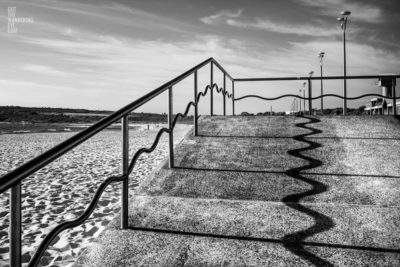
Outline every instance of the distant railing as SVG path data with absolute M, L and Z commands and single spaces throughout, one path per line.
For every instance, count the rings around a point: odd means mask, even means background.
M 226 89 L 226 78 L 230 79 L 233 85 L 233 79 L 214 58 L 209 58 L 191 69 L 140 98 L 84 130 L 75 135 L 49 150 L 10 172 L 0 178 L 0 193 L 4 193 L 6 190 L 11 189 L 10 198 L 10 265 L 13 267 L 21 267 L 21 182 L 30 175 L 47 165 L 85 141 L 89 139 L 118 120 L 122 120 L 122 174 L 109 177 L 100 185 L 86 210 L 77 219 L 62 223 L 54 228 L 43 240 L 37 249 L 28 266 L 37 266 L 41 258 L 48 247 L 57 235 L 64 230 L 75 227 L 81 224 L 91 215 L 95 208 L 100 197 L 108 185 L 117 182 L 122 182 L 122 187 L 121 228 L 126 229 L 128 225 L 128 179 L 135 166 L 137 160 L 142 153 L 151 153 L 156 147 L 163 133 L 169 133 L 169 167 L 173 168 L 174 164 L 173 131 L 178 119 L 187 115 L 192 105 L 194 108 L 194 135 L 198 136 L 198 104 L 201 97 L 206 95 L 210 89 L 210 112 L 213 116 L 213 91 L 215 90 L 223 95 L 223 114 L 226 115 L 226 97 L 232 98 L 232 107 L 234 110 L 234 90 L 230 95 Z M 168 128 L 162 128 L 157 134 L 152 146 L 148 148 L 141 148 L 134 154 L 133 158 L 129 161 L 129 149 L 128 136 L 129 132 L 128 117 L 129 113 L 135 110 L 167 90 L 168 90 Z M 179 113 L 173 116 L 173 86 L 191 75 L 194 77 L 194 100 L 188 104 L 184 113 Z M 198 92 L 198 77 L 197 72 L 210 63 L 210 84 L 206 86 L 204 92 Z M 213 79 L 214 75 L 214 64 L 223 74 L 223 87 L 219 88 Z
M 396 97 L 396 79 L 400 77 L 400 75 L 366 75 L 364 76 L 337 76 L 315 77 L 289 77 L 267 78 L 244 78 L 234 79 L 234 83 L 241 82 L 249 82 L 272 81 L 284 81 L 303 80 L 307 81 L 308 85 L 308 97 L 303 97 L 296 94 L 288 94 L 282 95 L 272 98 L 263 97 L 256 95 L 246 95 L 238 98 L 234 98 L 234 102 L 242 100 L 246 98 L 259 98 L 259 99 L 271 101 L 289 97 L 292 97 L 304 100 L 308 100 L 308 106 L 309 114 L 312 114 L 312 100 L 315 100 L 326 97 L 334 97 L 343 99 L 345 101 L 350 100 L 354 100 L 369 96 L 374 97 L 381 97 L 387 100 L 389 97 L 379 94 L 365 94 L 355 97 L 345 97 L 340 95 L 334 94 L 323 94 L 316 97 L 312 97 L 312 80 L 340 80 L 347 79 L 345 80 L 354 79 L 391 79 L 392 83 L 392 94 L 391 98 L 393 102 L 393 115 L 397 115 L 396 99 L 400 99 L 400 97 Z M 344 105 L 346 108 L 347 106 L 345 103 Z M 344 109 L 344 115 L 346 112 Z
M 192 105 L 194 108 L 194 135 L 198 137 L 198 105 L 201 97 L 206 95 L 210 89 L 210 115 L 214 115 L 213 90 L 223 94 L 223 115 L 226 116 L 226 97 L 232 98 L 232 114 L 235 115 L 235 102 L 247 98 L 255 97 L 265 100 L 275 100 L 288 97 L 294 97 L 308 101 L 309 111 L 312 112 L 312 101 L 324 97 L 336 97 L 348 100 L 358 99 L 366 96 L 387 97 L 377 94 L 366 94 L 356 97 L 345 97 L 334 94 L 327 94 L 312 98 L 312 80 L 322 80 L 344 79 L 344 76 L 318 77 L 293 77 L 271 78 L 250 78 L 234 79 L 214 58 L 209 58 L 191 69 L 140 98 L 56 146 L 5 175 L 0 178 L 0 194 L 11 188 L 10 199 L 10 266 L 15 267 L 21 266 L 21 182 L 29 176 L 106 128 L 118 120 L 122 120 L 122 174 L 109 177 L 100 185 L 89 205 L 79 218 L 65 222 L 55 227 L 43 240 L 27 266 L 36 266 L 49 245 L 59 233 L 67 229 L 75 227 L 83 223 L 93 212 L 100 197 L 109 184 L 122 181 L 121 228 L 126 229 L 128 225 L 128 179 L 140 155 L 144 153 L 151 153 L 156 147 L 163 133 L 169 133 L 169 167 L 174 168 L 173 131 L 178 119 L 187 115 Z M 141 148 L 134 155 L 129 161 L 129 146 L 128 139 L 129 135 L 128 114 L 133 111 L 168 90 L 168 128 L 163 128 L 158 132 L 152 145 L 148 148 Z M 235 84 L 239 82 L 270 81 L 289 81 L 292 80 L 308 80 L 308 98 L 292 94 L 287 94 L 272 98 L 268 98 L 255 95 L 246 95 L 235 99 Z M 191 74 L 194 78 L 194 100 L 188 103 L 184 113 L 179 113 L 173 116 L 173 87 Z M 198 71 L 210 63 L 210 82 L 203 92 L 198 92 Z M 395 78 L 400 78 L 400 75 L 378 76 L 347 76 L 346 79 L 363 79 L 386 78 L 393 79 L 393 91 L 392 98 L 394 102 L 394 114 L 396 114 Z M 220 89 L 214 81 L 214 65 L 223 73 L 223 85 Z M 231 80 L 232 94 L 228 93 L 226 89 L 226 78 Z

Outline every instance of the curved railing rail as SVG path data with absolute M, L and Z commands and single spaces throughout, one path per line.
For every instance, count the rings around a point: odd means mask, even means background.
M 100 185 L 87 208 L 77 219 L 62 223 L 54 228 L 43 240 L 37 249 L 28 266 L 37 266 L 44 252 L 58 234 L 67 229 L 82 224 L 93 212 L 101 195 L 109 184 L 122 181 L 121 228 L 127 228 L 128 214 L 128 179 L 133 170 L 138 159 L 143 153 L 151 153 L 157 146 L 164 132 L 169 135 L 169 167 L 174 168 L 173 131 L 178 119 L 187 116 L 192 106 L 194 107 L 194 135 L 198 136 L 198 106 L 200 99 L 210 91 L 210 114 L 213 115 L 213 92 L 221 93 L 223 97 L 223 115 L 226 115 L 226 97 L 232 98 L 232 114 L 235 115 L 235 102 L 248 98 L 257 98 L 265 100 L 276 100 L 288 97 L 294 97 L 308 101 L 310 114 L 312 110 L 312 100 L 328 97 L 335 97 L 347 100 L 353 100 L 368 96 L 388 98 L 379 94 L 366 94 L 355 97 L 342 96 L 335 94 L 328 94 L 312 97 L 312 80 L 355 79 L 392 79 L 393 87 L 392 98 L 395 104 L 396 97 L 395 92 L 395 79 L 400 77 L 399 75 L 352 76 L 304 77 L 262 78 L 246 78 L 234 79 L 214 58 L 209 58 L 170 81 L 152 91 L 70 138 L 0 178 L 0 193 L 4 193 L 7 189 L 11 189 L 10 200 L 10 266 L 21 266 L 21 182 L 27 177 L 92 137 L 118 120 L 122 121 L 122 137 L 123 141 L 122 154 L 122 174 L 109 177 Z M 133 157 L 129 161 L 128 124 L 128 115 L 133 111 L 168 90 L 168 128 L 163 128 L 159 130 L 151 146 L 137 150 Z M 269 98 L 256 95 L 247 95 L 235 98 L 235 83 L 240 82 L 267 81 L 287 81 L 290 80 L 308 80 L 308 97 L 291 94 L 282 95 L 277 97 Z M 173 115 L 173 86 L 191 75 L 194 77 L 194 93 L 193 100 L 188 103 L 184 112 Z M 210 84 L 206 86 L 203 92 L 197 92 L 198 86 L 198 71 L 210 63 Z M 214 65 L 223 73 L 223 86 L 219 87 L 214 81 Z M 226 78 L 230 79 L 232 84 L 230 94 L 226 89 Z M 394 114 L 396 114 L 396 105 L 394 104 Z
M 320 99 L 326 97 L 334 97 L 349 100 L 355 100 L 370 96 L 371 97 L 378 97 L 387 98 L 389 97 L 379 94 L 366 94 L 355 97 L 344 97 L 340 95 L 334 94 L 324 94 L 319 96 L 313 97 L 303 97 L 298 95 L 292 94 L 287 94 L 272 98 L 263 97 L 256 95 L 246 95 L 241 97 L 235 98 L 235 102 L 246 98 L 258 98 L 264 100 L 271 101 L 278 100 L 283 98 L 292 97 L 298 98 L 304 100 L 315 100 Z M 400 97 L 395 98 L 400 100 Z
M 286 94 L 275 97 L 270 98 L 257 95 L 246 95 L 239 97 L 233 99 L 233 102 L 239 101 L 248 98 L 258 98 L 264 100 L 271 101 L 278 100 L 284 98 L 292 97 L 303 100 L 308 100 L 308 108 L 310 115 L 312 112 L 312 100 L 321 99 L 321 108 L 322 106 L 322 99 L 326 97 L 334 97 L 339 98 L 344 100 L 343 109 L 343 113 L 345 116 L 347 107 L 346 100 L 355 100 L 370 96 L 371 97 L 379 97 L 385 99 L 391 99 L 393 103 L 393 114 L 397 115 L 396 100 L 400 98 L 400 97 L 396 97 L 396 79 L 400 77 L 400 75 L 366 75 L 362 76 L 341 76 L 309 77 L 287 77 L 265 78 L 242 78 L 234 79 L 234 83 L 241 82 L 250 82 L 273 81 L 286 81 L 303 80 L 308 81 L 308 97 L 294 94 Z M 385 79 L 391 81 L 392 86 L 391 90 L 392 94 L 390 97 L 380 94 L 365 94 L 353 97 L 343 96 L 335 94 L 322 94 L 316 97 L 312 97 L 312 80 L 353 80 L 355 79 Z M 305 110 L 305 103 L 304 108 Z
M 233 83 L 233 79 L 214 58 L 209 58 L 172 80 L 168 82 L 114 113 L 35 158 L 10 172 L 0 178 L 0 193 L 4 193 L 6 190 L 11 189 L 10 200 L 10 266 L 21 266 L 21 182 L 30 175 L 52 162 L 56 159 L 92 137 L 118 120 L 122 119 L 123 155 L 122 174 L 109 177 L 99 186 L 86 210 L 75 220 L 64 222 L 57 226 L 44 238 L 27 266 L 37 266 L 45 251 L 58 234 L 67 229 L 75 227 L 81 224 L 91 215 L 95 208 L 100 197 L 108 185 L 117 182 L 122 182 L 122 192 L 121 225 L 123 229 L 127 228 L 128 212 L 128 179 L 135 166 L 137 159 L 144 153 L 151 153 L 157 146 L 163 133 L 169 133 L 169 166 L 174 168 L 173 141 L 173 131 L 179 118 L 186 117 L 190 110 L 190 106 L 194 106 L 194 134 L 197 135 L 198 129 L 198 104 L 201 97 L 206 95 L 210 89 L 211 94 L 210 101 L 210 111 L 213 116 L 213 91 L 223 94 L 223 104 L 224 116 L 226 113 L 226 97 L 234 99 L 234 91 L 230 95 L 226 89 L 226 78 L 228 77 Z M 163 128 L 159 130 L 152 145 L 147 148 L 140 148 L 134 155 L 130 162 L 129 160 L 128 127 L 128 114 L 167 90 L 169 95 L 168 100 L 169 107 L 168 114 L 168 128 Z M 194 100 L 188 103 L 184 112 L 173 115 L 173 86 L 189 76 L 194 74 Z M 197 72 L 199 70 L 210 63 L 210 85 L 207 85 L 204 92 L 197 92 L 198 85 Z M 217 84 L 213 82 L 214 65 L 223 73 L 223 87 L 219 88 Z

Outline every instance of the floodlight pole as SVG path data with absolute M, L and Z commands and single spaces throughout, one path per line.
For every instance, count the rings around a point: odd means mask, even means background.
M 343 48 L 344 54 L 343 52 L 344 58 L 344 79 L 343 98 L 344 96 L 343 103 L 343 115 L 346 115 L 347 113 L 347 88 L 346 69 L 346 30 L 348 18 L 351 13 L 350 11 L 344 11 L 342 12 L 341 13 L 341 17 L 337 18 L 338 21 L 341 22 L 341 27 L 343 31 Z
M 325 52 L 321 52 L 319 55 L 320 62 L 320 66 L 321 82 L 321 115 L 325 114 L 323 112 L 323 58 L 325 54 Z
M 343 105 L 343 115 L 346 115 L 347 113 L 347 98 L 346 100 L 347 94 L 347 86 L 346 73 L 347 75 L 346 66 L 346 43 L 345 30 L 343 30 L 343 39 L 344 57 L 344 91 L 343 96 L 344 94 Z

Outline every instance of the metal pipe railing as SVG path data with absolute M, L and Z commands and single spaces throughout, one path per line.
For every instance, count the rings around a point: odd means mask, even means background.
M 395 79 L 400 77 L 400 75 L 382 75 L 358 76 L 294 77 L 270 78 L 247 78 L 235 79 L 226 72 L 219 63 L 212 58 L 209 58 L 189 70 L 138 99 L 79 133 L 12 171 L 0 178 L 0 194 L 11 188 L 10 201 L 10 212 L 11 216 L 10 227 L 10 260 L 11 266 L 21 266 L 21 182 L 27 177 L 106 128 L 121 118 L 122 126 L 122 175 L 109 177 L 101 184 L 90 204 L 81 216 L 73 221 L 63 223 L 54 228 L 44 239 L 30 262 L 29 266 L 36 266 L 47 247 L 61 231 L 74 227 L 84 222 L 93 211 L 102 193 L 108 185 L 114 182 L 122 181 L 122 197 L 121 228 L 126 229 L 128 225 L 129 175 L 132 171 L 139 156 L 143 153 L 151 153 L 157 145 L 163 133 L 169 133 L 169 167 L 174 168 L 174 162 L 173 131 L 178 118 L 187 116 L 190 106 L 194 106 L 194 135 L 198 136 L 198 104 L 201 96 L 205 96 L 210 89 L 210 113 L 213 117 L 213 93 L 214 89 L 223 94 L 223 115 L 226 115 L 226 95 L 232 99 L 232 114 L 235 115 L 235 102 L 248 97 L 256 97 L 267 100 L 275 100 L 285 97 L 294 96 L 301 99 L 308 99 L 310 114 L 312 113 L 312 100 L 328 96 L 333 96 L 348 99 L 357 99 L 361 97 L 352 98 L 329 94 L 316 97 L 312 97 L 312 80 L 352 79 L 393 78 L 393 111 L 396 115 L 396 106 Z M 129 125 L 128 114 L 143 105 L 162 93 L 168 90 L 168 129 L 162 128 L 158 133 L 153 144 L 150 148 L 141 148 L 134 155 L 131 161 L 129 161 Z M 235 98 L 235 82 L 258 81 L 284 81 L 287 80 L 307 80 L 309 85 L 307 98 L 296 95 L 284 95 L 270 99 L 258 96 L 251 95 Z M 188 104 L 184 114 L 180 113 L 173 116 L 173 86 L 192 74 L 194 75 L 194 101 Z M 198 70 L 202 68 L 210 63 L 210 83 L 203 92 L 198 93 Z M 214 82 L 214 64 L 223 74 L 223 87 L 219 88 Z M 230 96 L 226 89 L 226 77 L 232 81 L 232 93 Z M 360 97 L 372 95 L 381 96 L 376 94 L 368 94 Z
M 197 69 L 194 73 L 194 104 L 195 102 L 194 111 L 194 136 L 198 136 L 198 103 L 197 99 L 198 89 L 198 82 Z
M 283 77 L 261 78 L 237 78 L 232 80 L 232 82 L 249 82 L 272 81 L 286 81 L 303 80 L 307 80 L 308 84 L 308 98 L 305 97 L 305 89 L 304 92 L 304 96 L 302 97 L 298 95 L 290 94 L 281 95 L 277 97 L 271 98 L 261 97 L 257 95 L 248 95 L 242 96 L 237 98 L 233 97 L 233 102 L 241 100 L 246 98 L 253 97 L 259 98 L 265 100 L 276 100 L 287 97 L 293 97 L 305 100 L 308 100 L 309 114 L 312 114 L 312 100 L 321 99 L 325 97 L 335 97 L 340 98 L 344 100 L 352 100 L 359 99 L 363 97 L 370 96 L 381 97 L 386 99 L 389 97 L 379 94 L 367 94 L 361 95 L 357 97 L 352 97 L 342 96 L 334 94 L 326 94 L 316 97 L 312 97 L 312 80 L 324 80 L 361 79 L 380 79 L 384 78 L 388 79 L 392 79 L 392 93 L 393 111 L 393 115 L 397 115 L 396 98 L 396 94 L 395 89 L 396 79 L 400 77 L 400 75 L 361 75 L 357 76 L 338 76 L 304 77 Z M 305 101 L 304 103 L 304 111 L 305 109 Z M 233 96 L 234 94 L 234 88 L 233 91 Z
M 226 116 L 226 93 L 225 95 L 226 91 L 226 74 L 224 74 L 223 77 L 223 95 L 222 93 L 223 99 L 223 115 Z
M 21 239 L 22 226 L 21 221 L 22 223 L 21 208 L 21 181 L 18 184 L 11 188 L 10 199 L 10 258 L 10 266 L 21 266 Z
M 168 90 L 168 125 L 169 129 L 172 129 L 173 128 L 173 89 L 171 86 Z M 171 130 L 169 133 L 169 168 L 173 168 L 174 166 L 174 156 L 173 137 L 173 131 Z
M 217 85 L 213 83 L 213 65 L 215 64 L 223 74 L 233 80 L 231 76 L 211 57 L 201 63 L 161 86 L 84 130 L 28 162 L 6 174 L 0 178 L 0 194 L 11 188 L 10 199 L 10 264 L 17 267 L 21 266 L 21 182 L 27 177 L 98 133 L 106 128 L 116 121 L 121 119 L 122 142 L 122 175 L 109 177 L 103 182 L 97 190 L 94 197 L 88 207 L 79 218 L 72 221 L 65 222 L 57 226 L 47 235 L 39 246 L 32 258 L 28 266 L 37 266 L 44 252 L 57 235 L 66 229 L 80 225 L 87 219 L 94 210 L 101 195 L 109 184 L 122 181 L 121 208 L 121 228 L 125 230 L 128 226 L 129 175 L 132 171 L 139 156 L 143 153 L 151 153 L 155 148 L 164 132 L 169 133 L 169 167 L 174 168 L 173 131 L 178 118 L 187 116 L 190 106 L 194 105 L 194 120 L 195 136 L 198 132 L 198 108 L 199 98 L 207 93 L 209 88 L 211 92 L 211 112 L 213 115 L 213 89 L 216 88 L 218 93 L 222 91 L 225 100 L 226 91 L 225 84 L 223 89 L 219 90 Z M 129 125 L 128 114 L 138 108 L 162 93 L 168 90 L 168 129 L 162 128 L 158 133 L 153 144 L 150 148 L 142 148 L 137 151 L 129 163 Z M 173 116 L 173 86 L 192 74 L 194 75 L 194 102 L 189 103 L 184 113 L 179 113 Z M 211 84 L 207 86 L 205 92 L 198 93 L 197 75 L 197 71 L 209 63 L 211 64 Z M 228 94 L 228 98 L 233 96 Z
M 308 96 L 309 96 L 308 100 L 309 110 L 309 114 L 312 115 L 312 99 L 311 101 L 312 97 L 312 83 L 311 79 L 308 79 Z
M 128 116 L 126 115 L 121 119 L 122 137 L 122 173 L 125 178 L 122 182 L 122 188 L 121 201 L 122 205 L 121 210 L 121 228 L 125 230 L 128 226 L 128 212 L 129 190 L 129 135 L 129 125 Z
M 212 116 L 214 115 L 213 110 L 213 91 L 211 87 L 210 98 L 210 115 Z M 213 62 L 211 62 L 210 65 L 210 86 L 212 87 L 214 83 L 213 74 Z
M 397 115 L 397 111 L 396 96 L 396 78 L 392 78 L 392 99 L 393 111 L 393 115 Z
M 234 117 L 235 115 L 235 80 L 232 80 L 232 113 Z
M 340 80 L 344 79 L 344 78 L 348 80 L 351 79 L 370 79 L 391 78 L 400 78 L 400 75 L 360 75 L 358 76 L 345 76 L 347 77 L 339 76 L 329 76 L 317 77 L 319 76 L 311 77 L 307 76 L 301 77 L 283 77 L 261 78 L 238 78 L 232 79 L 236 82 L 244 82 L 265 81 L 279 81 L 300 80 L 331 80 Z
M 39 169 L 43 167 L 88 139 L 109 126 L 116 121 L 138 108 L 165 91 L 170 87 L 176 84 L 190 75 L 196 70 L 201 68 L 211 62 L 215 62 L 214 58 L 209 58 L 172 80 L 166 83 L 112 114 L 89 127 L 49 150 L 28 162 L 8 173 L 0 178 L 0 193 L 2 193 Z

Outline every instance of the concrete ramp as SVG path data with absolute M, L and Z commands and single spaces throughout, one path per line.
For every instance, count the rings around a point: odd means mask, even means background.
M 129 213 L 129 230 L 120 230 L 118 216 L 84 254 L 77 261 L 76 266 L 95 266 L 400 266 L 400 121 L 392 117 L 302 117 L 280 116 L 217 117 L 204 117 L 200 122 L 198 138 L 190 134 L 175 148 L 175 169 L 168 169 L 166 162 L 143 183 L 132 198 Z

